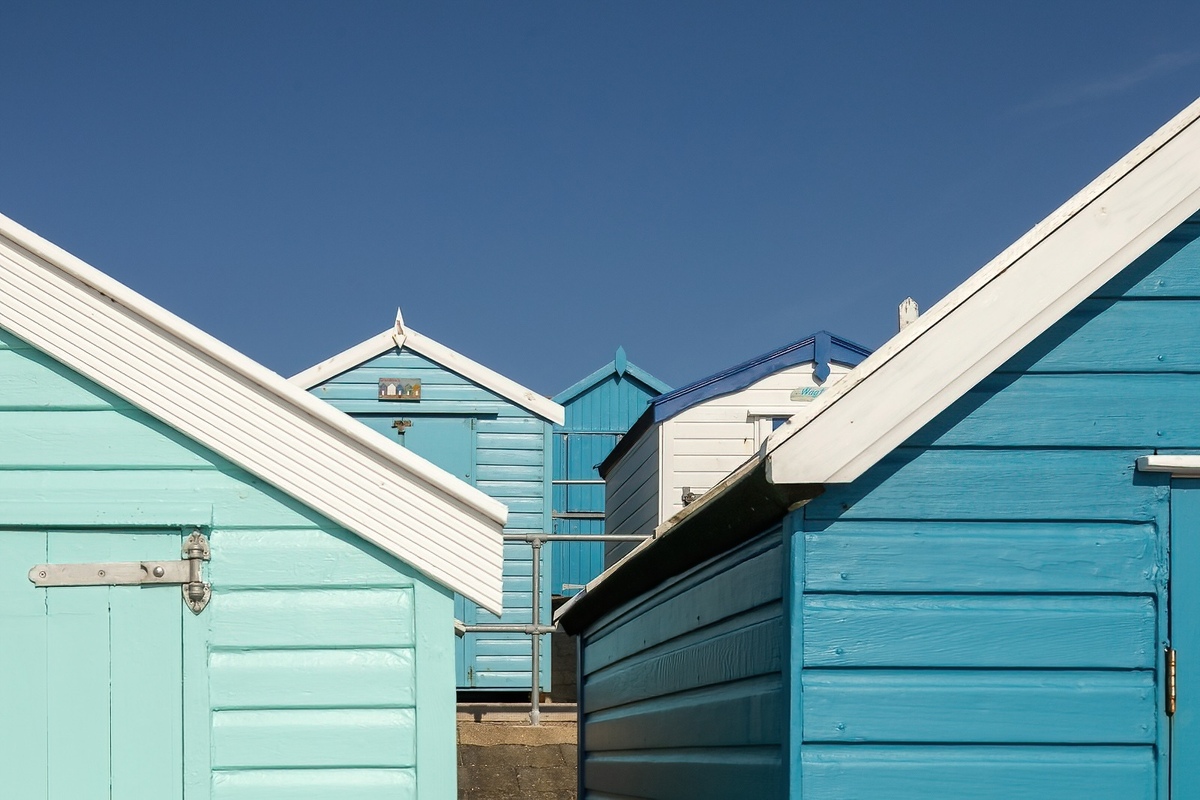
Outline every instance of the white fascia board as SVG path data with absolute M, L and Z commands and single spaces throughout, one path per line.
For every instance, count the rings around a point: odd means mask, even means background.
M 410 328 L 398 326 L 384 331 L 292 377 L 289 381 L 305 389 L 310 389 L 340 374 L 356 367 L 397 347 L 404 347 L 439 364 L 552 423 L 560 425 L 565 421 L 565 409 L 557 403 L 536 393 L 531 390 Z
M 502 606 L 502 528 L 508 512 L 506 506 L 369 429 L 8 218 L 0 214 L 0 326 L 62 363 L 442 584 L 498 614 Z
M 427 337 L 410 328 L 405 328 L 404 346 L 513 402 L 534 414 L 554 424 L 562 425 L 565 419 L 565 409 L 557 403 L 476 362 L 446 346 Z
M 1174 477 L 1189 478 L 1200 477 L 1200 455 L 1150 455 L 1139 457 L 1136 462 L 1137 470 L 1141 472 L 1168 473 Z
M 845 483 L 853 481 L 1099 288 L 1200 208 L 1200 104 L 1198 100 L 854 369 L 813 402 L 810 414 L 796 416 L 776 430 L 764 445 L 768 479 L 775 483 Z
M 396 330 L 392 328 L 382 332 L 293 376 L 288 380 L 293 384 L 305 390 L 311 389 L 392 349 L 397 346 L 395 339 Z

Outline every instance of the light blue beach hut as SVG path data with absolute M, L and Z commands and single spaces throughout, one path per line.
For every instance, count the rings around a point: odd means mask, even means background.
M 290 381 L 386 437 L 425 458 L 504 504 L 509 512 L 504 534 L 514 537 L 547 534 L 551 529 L 551 428 L 564 421 L 563 407 L 407 326 L 398 311 L 394 326 L 294 376 Z M 469 632 L 459 640 L 456 658 L 457 684 L 460 690 L 529 690 L 532 683 L 532 641 L 524 632 Z M 527 625 L 533 623 L 533 548 L 525 541 L 509 539 L 504 545 L 504 584 L 503 613 L 499 615 L 464 595 L 456 600 L 456 618 L 466 625 L 488 624 Z M 550 620 L 550 574 L 545 547 L 539 565 L 540 623 Z M 550 689 L 550 648 L 541 647 L 540 687 Z
M 0 219 L 0 619 L 0 795 L 10 799 L 115 797 L 124 800 L 273 800 L 288 798 L 402 798 L 450 800 L 456 796 L 453 594 L 500 610 L 503 505 L 356 422 L 5 217 Z
M 552 398 L 565 409 L 565 421 L 554 429 L 553 525 L 555 534 L 599 535 L 604 533 L 604 483 L 596 468 L 644 412 L 650 400 L 670 390 L 666 384 L 629 361 L 623 348 L 618 347 L 613 360 Z M 552 592 L 560 596 L 571 595 L 603 571 L 604 542 L 558 542 L 553 547 Z
M 581 641 L 581 797 L 990 799 L 1184 800 L 1200 792 L 1200 414 L 1200 101 L 1160 130 L 908 327 L 775 433 L 755 456 L 561 610 L 561 623 Z

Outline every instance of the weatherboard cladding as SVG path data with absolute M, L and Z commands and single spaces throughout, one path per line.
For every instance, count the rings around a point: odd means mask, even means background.
M 387 350 L 311 388 L 312 394 L 398 442 L 413 436 L 425 420 L 463 420 L 469 427 L 469 474 L 457 475 L 509 508 L 504 534 L 542 533 L 550 530 L 548 463 L 551 423 L 518 404 L 485 388 L 421 354 L 393 346 Z M 465 637 L 458 671 L 460 688 L 493 689 L 527 689 L 530 684 L 531 647 L 529 637 L 522 634 L 471 634 Z M 532 577 L 532 548 L 521 541 L 504 543 L 503 614 L 498 621 L 515 624 L 531 624 Z M 419 402 L 380 401 L 377 392 L 380 378 L 420 379 L 422 396 Z M 459 600 L 457 612 L 466 624 L 494 622 L 498 619 L 484 609 Z M 542 620 L 549 620 L 550 572 L 542 566 Z M 444 460 L 449 454 L 440 452 L 436 449 L 420 454 L 449 469 Z M 411 420 L 413 432 L 401 434 L 393 425 L 394 420 Z M 543 649 L 543 688 L 549 684 L 548 647 Z
M 612 611 L 583 634 L 580 694 L 580 740 L 583 751 L 583 783 L 589 796 L 663 798 L 778 797 L 784 774 L 783 749 L 787 728 L 783 673 L 785 645 L 780 587 L 785 555 L 780 528 L 776 529 Z
M 1136 457 L 1162 449 L 1200 450 L 1200 426 L 1186 409 L 1197 407 L 1200 313 L 1200 218 L 1195 217 L 856 481 L 831 486 L 790 518 L 794 571 L 784 582 L 797 590 L 787 604 L 791 735 L 790 796 L 919 798 L 1079 796 L 1093 798 L 1164 798 L 1160 648 L 1163 633 L 1168 476 L 1134 474 Z M 601 670 L 595 644 L 622 645 L 632 663 L 659 657 L 658 645 L 615 627 L 610 620 L 681 586 L 716 582 L 726 562 L 758 547 L 751 541 L 608 612 L 584 631 L 585 674 Z M 647 763 L 641 778 L 653 786 L 683 779 L 663 744 L 630 729 L 596 747 L 585 732 L 585 781 L 602 791 L 611 773 L 604 750 L 620 750 L 622 762 Z M 692 731 L 707 712 L 707 695 L 668 703 L 676 727 Z M 672 633 L 697 647 L 712 636 L 705 625 L 694 622 Z M 748 737 L 711 744 L 734 758 L 762 744 Z M 749 698 L 725 713 L 748 715 L 756 706 Z M 726 797 L 699 786 L 692 797 Z M 711 765 L 724 758 L 720 750 L 705 755 Z M 789 796 L 775 789 L 755 796 Z
M 1189 332 L 1200 323 L 1200 219 L 1194 217 L 857 480 L 829 487 L 803 509 L 803 531 L 796 535 L 804 592 L 795 605 L 802 694 L 793 723 L 804 743 L 795 773 L 808 796 L 821 796 L 834 783 L 852 795 L 884 791 L 899 798 L 1047 796 L 1057 791 L 1092 798 L 1165 798 L 1166 739 L 1159 652 L 1165 633 L 1169 477 L 1134 474 L 1136 457 L 1153 451 L 1200 448 L 1194 409 L 1196 354 Z M 968 759 L 988 778 L 985 788 L 963 786 L 959 764 Z
M 617 356 L 612 362 L 552 398 L 565 409 L 564 424 L 554 428 L 554 481 L 600 480 L 597 468 L 619 439 L 640 416 L 651 399 L 670 387 L 626 360 L 623 349 L 618 349 Z M 603 516 L 605 503 L 604 485 L 598 484 L 555 484 L 553 497 L 554 533 L 601 535 L 605 529 L 604 518 L 581 518 L 571 515 L 590 514 Z M 602 572 L 604 561 L 604 542 L 563 542 L 553 545 L 552 587 L 555 594 L 571 595 Z
M 811 502 L 785 516 L 786 500 L 775 503 L 790 555 L 783 583 L 788 717 L 788 788 L 762 797 L 1008 798 L 1061 796 L 1145 800 L 1167 798 L 1168 732 L 1163 683 L 1171 493 L 1170 475 L 1136 473 L 1135 461 L 1147 453 L 1200 451 L 1200 380 L 1200 214 L 1181 225 L 853 482 L 808 488 Z M 598 583 L 618 590 L 596 609 L 579 602 L 562 615 L 568 629 L 584 626 L 584 664 L 593 658 L 589 643 L 621 609 L 640 607 L 677 584 L 696 582 L 706 569 L 756 547 L 753 525 L 732 537 L 737 513 L 720 509 L 724 498 L 762 484 L 761 465 L 678 526 L 698 542 L 708 535 L 731 536 L 727 551 L 707 564 L 688 567 L 685 548 L 650 556 L 672 532 Z M 611 746 L 632 762 L 670 762 L 632 732 Z M 673 710 L 682 728 L 701 718 L 704 699 L 680 696 Z M 632 635 L 621 639 L 633 660 L 653 657 Z M 1192 764 L 1176 763 L 1172 779 L 1179 787 L 1194 779 Z M 586 744 L 584 781 L 604 756 Z M 670 779 L 672 765 L 647 767 L 648 780 Z M 626 598 L 621 583 L 659 586 Z M 681 637 L 706 636 L 699 622 L 677 632 Z M 1175 607 L 1174 614 L 1196 614 L 1200 609 Z M 699 789 L 691 797 L 724 797 Z
M 455 792 L 452 596 L 443 586 L 5 331 L 0 333 L 0 554 L 0 636 L 8 643 L 0 656 L 0 678 L 22 690 L 0 694 L 0 768 L 9 797 L 43 797 L 46 777 L 63 796 L 92 796 L 96 780 L 139 730 L 157 731 L 157 697 L 178 705 L 182 694 L 185 747 L 174 741 L 175 760 L 157 758 L 158 745 L 138 754 L 137 782 L 126 789 L 131 797 L 150 775 L 178 781 L 185 798 L 283 800 L 322 786 L 359 797 L 454 798 Z M 115 561 L 154 558 L 147 549 L 120 550 L 129 539 L 166 541 L 161 558 L 178 558 L 181 527 L 200 526 L 211 539 L 212 559 L 204 568 L 214 595 L 201 615 L 184 610 L 177 587 L 34 588 L 24 573 L 38 561 L 69 561 L 79 542 L 111 539 Z M 96 629 L 107 643 L 109 604 L 116 615 L 120 602 L 155 603 L 164 623 L 183 624 L 184 649 L 171 674 L 140 675 L 139 660 L 91 660 Z M 101 604 L 96 628 L 94 598 L 111 590 L 113 598 Z M 28 601 L 49 617 L 22 617 Z M 162 797 L 178 796 L 176 787 L 163 784 Z M 138 712 L 119 716 L 113 705 Z M 115 773 L 113 786 L 129 778 Z

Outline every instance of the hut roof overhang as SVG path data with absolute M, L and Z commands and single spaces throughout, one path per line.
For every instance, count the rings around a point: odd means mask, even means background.
M 600 476 L 605 476 L 636 443 L 653 427 L 705 401 L 744 389 L 768 376 L 802 363 L 813 362 L 816 378 L 822 382 L 829 376 L 831 363 L 852 367 L 862 361 L 871 351 L 864 347 L 825 331 L 820 331 L 806 337 L 663 394 L 651 400 L 647 408 L 599 467 Z
M 507 507 L 368 428 L 7 217 L 0 215 L 0 327 L 310 508 L 422 572 L 431 579 L 499 614 L 502 604 L 502 528 L 507 516 Z

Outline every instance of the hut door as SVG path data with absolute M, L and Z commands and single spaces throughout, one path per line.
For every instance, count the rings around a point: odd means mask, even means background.
M 178 585 L 136 586 L 35 587 L 25 574 L 35 564 L 179 559 L 181 533 L 126 533 L 111 531 L 56 531 L 0 530 L 0 772 L 3 797 L 56 800 L 177 800 L 183 796 L 183 744 L 182 615 L 187 612 Z
M 1176 710 L 1169 723 L 1170 732 L 1171 800 L 1195 800 L 1200 797 L 1200 711 L 1200 480 L 1176 480 L 1172 483 L 1171 508 L 1171 558 L 1168 603 L 1170 643 L 1175 652 L 1177 665 Z
M 408 418 L 385 416 L 369 419 L 368 424 L 386 435 L 397 437 L 405 447 L 471 485 L 475 485 L 475 419 L 466 417 L 447 417 L 414 415 Z M 457 685 L 461 687 L 472 686 L 475 672 L 473 664 L 476 635 L 470 634 L 465 637 L 456 637 L 456 659 Z M 474 624 L 479 620 L 477 605 L 456 594 L 455 599 L 455 618 L 466 624 Z

